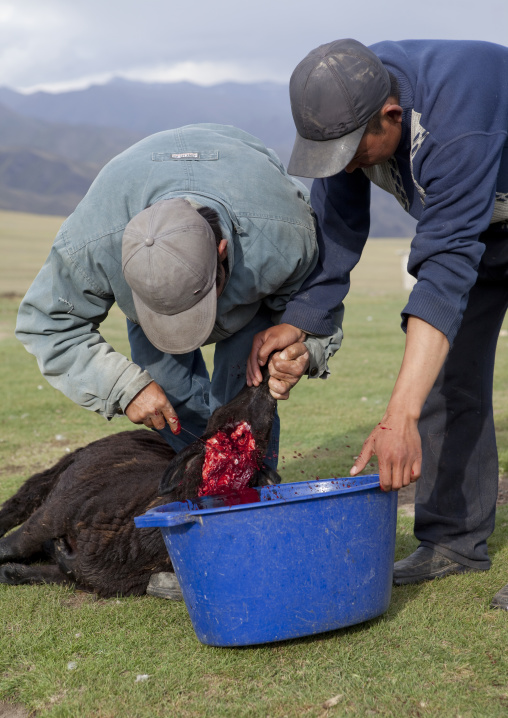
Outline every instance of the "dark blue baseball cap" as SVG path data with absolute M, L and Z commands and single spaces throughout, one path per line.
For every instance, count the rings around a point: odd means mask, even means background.
M 388 72 L 378 57 L 367 47 L 354 39 L 343 39 L 322 45 L 310 52 L 295 68 L 290 81 L 290 95 L 292 112 L 297 132 L 297 136 L 288 167 L 289 174 L 304 177 L 327 177 L 342 171 L 354 157 L 370 118 L 382 108 L 390 92 L 390 78 Z

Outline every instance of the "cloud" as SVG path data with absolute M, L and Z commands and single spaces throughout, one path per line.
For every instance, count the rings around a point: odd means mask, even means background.
M 101 85 L 106 84 L 115 78 L 154 83 L 161 83 L 187 81 L 198 85 L 209 86 L 223 82 L 236 82 L 245 83 L 266 81 L 267 73 L 260 68 L 250 68 L 244 64 L 213 62 L 192 62 L 188 61 L 169 65 L 161 65 L 100 73 L 79 77 L 75 79 L 52 82 L 44 82 L 19 88 L 22 93 L 29 94 L 39 91 L 55 93 L 84 89 L 92 85 Z M 269 81 L 285 83 L 289 77 L 282 73 L 279 77 L 272 72 Z
M 403 12 L 388 11 L 386 5 L 378 0 L 365 0 L 361 7 L 334 0 L 323 0 L 317 5 L 305 0 L 259 0 L 255 3 L 242 3 L 237 0 L 194 0 L 186 3 L 162 2 L 156 0 L 26 0 L 0 0 L 0 84 L 16 88 L 53 87 L 67 88 L 94 81 L 103 83 L 113 76 L 166 81 L 183 79 L 206 84 L 228 80 L 249 81 L 269 80 L 286 81 L 297 62 L 313 47 L 340 37 L 353 37 L 367 44 L 386 39 L 433 37 L 483 39 L 505 44 L 508 21 L 508 3 L 504 0 L 483 0 L 481 13 L 475 0 L 426 0 L 424 13 L 418 5 L 405 7 Z
M 45 73 L 49 75 L 59 75 L 66 64 L 65 47 L 69 46 L 79 33 L 72 11 L 53 0 L 47 0 L 43 3 L 39 3 L 23 0 L 19 3 L 10 3 L 0 2 L 0 84 L 16 85 L 23 82 L 30 77 L 43 77 Z

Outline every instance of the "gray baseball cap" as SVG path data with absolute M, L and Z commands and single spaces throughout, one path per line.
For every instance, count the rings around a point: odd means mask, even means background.
M 388 72 L 377 56 L 360 42 L 350 39 L 343 39 L 322 45 L 310 52 L 295 68 L 290 81 L 290 95 L 292 112 L 297 131 L 297 136 L 287 171 L 293 175 L 305 177 L 327 177 L 342 171 L 353 158 L 365 131 L 368 120 L 381 109 L 390 92 L 390 80 Z
M 175 354 L 187 353 L 201 346 L 209 336 L 215 323 L 217 300 L 216 288 L 217 254 L 216 240 L 209 223 L 182 197 L 157 202 L 133 217 L 126 227 L 122 238 L 122 268 L 124 276 L 132 291 L 135 306 L 141 326 L 151 343 L 163 352 Z

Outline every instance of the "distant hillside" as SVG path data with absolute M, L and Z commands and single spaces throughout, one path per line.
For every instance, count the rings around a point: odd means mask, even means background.
M 66 216 L 75 208 L 88 189 L 96 174 L 97 168 L 83 163 L 77 163 L 43 152 L 26 148 L 0 148 L 0 209 L 17 211 Z
M 0 87 L 0 103 L 25 116 L 56 123 L 122 128 L 145 135 L 191 123 L 210 122 L 235 125 L 259 137 L 271 145 L 292 145 L 295 133 L 291 114 L 287 86 L 274 83 L 262 83 L 252 84 L 226 83 L 205 87 L 186 82 L 172 83 L 145 83 L 116 79 L 106 85 L 94 86 L 84 90 L 54 94 L 39 92 L 29 95 L 24 95 Z
M 190 83 L 153 84 L 115 80 L 106 85 L 91 87 L 85 90 L 54 94 L 39 92 L 26 96 L 6 88 L 0 88 L 0 207 L 5 209 L 66 215 L 72 212 L 100 168 L 111 158 L 143 136 L 166 129 L 196 122 L 213 122 L 236 125 L 258 137 L 268 146 L 274 149 L 287 165 L 295 134 L 286 86 L 273 83 L 248 84 L 226 83 L 210 87 L 197 86 Z M 415 222 L 404 213 L 392 197 L 373 188 L 371 236 L 412 236 Z
M 64 122 L 50 122 L 24 115 L 12 109 L 0 104 L 0 146 L 13 148 L 15 147 L 39 150 L 75 161 L 96 164 L 99 168 L 124 149 L 143 137 L 144 133 L 118 128 L 107 128 L 81 124 L 71 125 Z

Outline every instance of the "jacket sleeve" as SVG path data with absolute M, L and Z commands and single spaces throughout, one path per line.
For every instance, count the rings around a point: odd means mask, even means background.
M 55 241 L 49 257 L 20 305 L 16 329 L 16 334 L 27 350 L 36 357 L 40 370 L 49 383 L 82 407 L 96 412 L 109 419 L 114 415 L 123 412 L 133 397 L 152 380 L 150 375 L 111 347 L 99 333 L 99 327 L 114 302 L 106 275 L 99 266 L 92 279 L 84 266 L 78 265 L 68 254 L 62 231 Z
M 370 183 L 363 172 L 343 173 L 331 177 L 314 181 L 311 193 L 311 202 L 317 218 L 317 235 L 319 254 L 317 265 L 288 303 L 281 320 L 315 335 L 325 336 L 333 333 L 337 314 L 350 287 L 350 273 L 359 260 L 368 236 L 370 221 Z
M 314 269 L 303 281 L 299 278 L 296 292 L 294 286 L 287 298 L 286 304 L 278 318 L 279 322 L 287 322 L 304 330 L 309 334 L 305 344 L 310 354 L 309 378 L 327 378 L 330 373 L 328 361 L 341 346 L 343 336 L 342 325 L 344 310 L 342 301 L 349 288 L 349 272 L 359 260 L 368 234 L 369 222 L 370 183 L 361 172 L 358 177 L 342 173 L 334 177 L 314 181 L 311 194 L 312 205 L 317 219 L 317 238 L 319 253 Z M 347 195 L 359 210 L 357 213 L 344 211 L 341 206 L 341 199 Z M 346 201 L 345 206 L 351 207 Z
M 340 348 L 342 343 L 343 335 L 342 325 L 344 313 L 344 307 L 342 304 L 333 312 L 334 332 L 331 336 L 308 335 L 304 343 L 309 353 L 309 359 L 308 378 L 318 378 L 327 379 L 331 372 L 328 365 L 328 361 Z
M 497 175 L 506 135 L 475 132 L 464 135 L 441 147 L 435 147 L 431 136 L 426 139 L 414 160 L 414 170 L 425 190 L 424 207 L 411 248 L 407 270 L 418 280 L 402 313 L 404 329 L 409 315 L 417 316 L 444 333 L 452 345 L 460 325 L 470 290 L 476 280 L 478 268 L 485 246 L 479 240 L 480 234 L 488 228 L 493 211 Z

